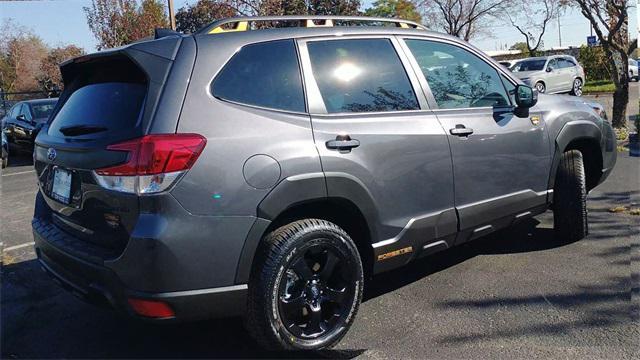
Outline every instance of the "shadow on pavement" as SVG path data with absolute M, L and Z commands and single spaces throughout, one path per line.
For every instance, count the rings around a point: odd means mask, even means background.
M 267 353 L 260 351 L 245 331 L 240 319 L 228 319 L 186 324 L 150 324 L 125 318 L 109 310 L 99 309 L 83 303 L 56 286 L 40 269 L 36 259 L 2 266 L 2 357 L 55 358 L 212 358 L 352 358 L 364 353 L 363 349 L 326 351 L 317 353 Z M 514 338 L 529 334 L 552 334 L 594 327 L 604 327 L 628 322 L 631 314 L 638 321 L 638 310 L 630 304 L 631 291 L 639 292 L 628 277 L 611 277 L 606 282 L 575 287 L 562 293 L 516 297 L 493 297 L 477 299 L 451 299 L 435 305 L 441 308 L 459 308 L 480 309 L 487 308 L 548 305 L 561 309 L 586 309 L 588 316 L 548 324 L 532 321 L 514 328 L 500 327 L 488 332 L 436 338 L 437 343 L 464 343 L 496 338 Z M 479 255 L 536 252 L 566 246 L 570 243 L 554 240 L 552 228 L 539 226 L 540 222 L 535 219 L 529 219 L 513 227 L 487 237 L 412 263 L 401 269 L 381 274 L 368 281 L 365 289 L 365 302 Z M 618 243 L 608 246 L 608 239 L 633 234 L 633 229 L 621 222 L 619 218 L 603 210 L 607 204 L 629 198 L 632 193 L 607 193 L 590 199 L 590 219 L 593 233 L 584 241 L 604 244 L 593 250 L 593 255 L 608 260 L 612 266 L 628 266 L 625 256 L 633 252 Z

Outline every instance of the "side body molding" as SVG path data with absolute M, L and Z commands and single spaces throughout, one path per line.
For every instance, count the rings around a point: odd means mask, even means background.
M 600 128 L 597 124 L 591 121 L 583 120 L 574 120 L 566 123 L 560 130 L 555 140 L 555 149 L 549 174 L 548 189 L 553 189 L 555 180 L 555 174 L 562 154 L 564 150 L 573 140 L 590 139 L 598 144 L 602 144 L 602 132 Z

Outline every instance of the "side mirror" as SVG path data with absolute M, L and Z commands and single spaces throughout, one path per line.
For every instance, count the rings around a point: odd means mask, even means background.
M 528 117 L 529 108 L 535 106 L 538 100 L 538 93 L 530 87 L 526 85 L 517 85 L 515 92 L 515 97 L 516 103 L 515 114 L 520 117 Z
M 552 72 L 553 71 L 553 67 L 549 66 L 546 68 L 546 72 Z
M 25 115 L 23 114 L 21 114 L 17 116 L 16 119 L 21 121 L 25 121 L 26 119 Z

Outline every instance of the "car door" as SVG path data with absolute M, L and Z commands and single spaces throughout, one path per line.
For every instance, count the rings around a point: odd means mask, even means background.
M 23 103 L 16 103 L 11 109 L 6 118 L 4 126 L 7 135 L 13 142 L 15 138 L 15 130 L 18 114 L 19 116 L 22 108 Z
M 342 36 L 298 40 L 315 143 L 320 155 L 329 197 L 351 199 L 363 212 L 368 221 L 375 252 L 377 270 L 396 266 L 406 262 L 418 252 L 424 253 L 447 247 L 454 239 L 458 227 L 453 202 L 453 176 L 446 134 L 433 113 L 429 110 L 414 73 L 405 69 L 408 65 L 406 55 L 399 51 L 395 37 L 356 37 Z
M 575 64 L 565 58 L 558 58 L 558 64 L 560 76 L 559 75 L 560 83 L 560 87 L 559 91 L 564 92 L 568 92 L 572 90 L 573 82 L 574 78 L 576 77 L 577 71 Z
M 560 91 L 562 88 L 562 84 L 563 80 L 562 79 L 561 68 L 560 70 L 557 58 L 553 58 L 548 61 L 545 69 L 546 73 L 545 79 L 546 85 L 546 93 L 554 93 Z
M 14 137 L 15 141 L 20 142 L 28 141 L 30 139 L 31 127 L 31 119 L 32 119 L 28 104 L 23 103 L 20 108 L 19 114 L 15 120 L 14 125 Z
M 420 38 L 405 38 L 405 44 L 414 57 L 414 64 L 419 68 L 431 107 L 448 134 L 453 161 L 455 185 L 455 205 L 458 212 L 461 232 L 456 242 L 463 242 L 480 236 L 512 222 L 514 218 L 528 215 L 546 203 L 548 174 L 550 163 L 550 152 L 546 126 L 541 115 L 533 107 L 529 117 L 520 118 L 513 115 L 512 96 L 516 82 L 495 66 L 482 54 L 461 44 L 442 40 L 427 40 Z

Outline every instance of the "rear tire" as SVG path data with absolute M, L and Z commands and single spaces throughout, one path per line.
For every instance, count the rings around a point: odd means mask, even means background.
M 577 96 L 581 96 L 583 92 L 583 83 L 581 79 L 579 78 L 575 78 L 572 85 L 571 95 Z
M 535 84 L 535 88 L 538 92 L 539 93 L 545 93 L 546 91 L 546 87 L 544 83 L 542 82 L 538 82 Z
M 556 175 L 553 200 L 555 236 L 557 240 L 569 242 L 580 240 L 588 235 L 588 224 L 586 200 L 586 180 L 582 155 L 580 151 L 576 150 L 571 150 L 562 154 Z
M 324 220 L 306 218 L 281 227 L 266 236 L 257 253 L 249 282 L 248 299 L 247 330 L 262 347 L 271 350 L 317 350 L 331 347 L 343 337 L 351 326 L 361 301 L 363 289 L 363 275 L 361 259 L 354 243 L 346 232 L 336 225 Z

